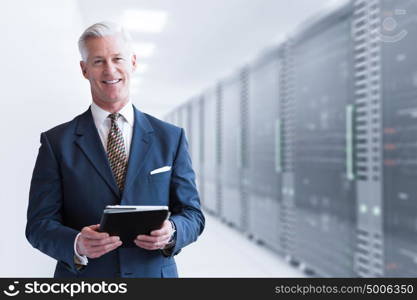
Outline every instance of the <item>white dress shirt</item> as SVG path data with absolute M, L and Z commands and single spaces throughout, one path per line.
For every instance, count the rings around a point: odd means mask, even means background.
M 130 100 L 119 112 L 121 115 L 117 122 L 119 127 L 122 131 L 124 140 L 127 157 L 129 157 L 131 141 L 133 132 L 134 119 L 134 115 L 133 106 Z M 91 105 L 91 110 L 94 122 L 99 134 L 102 143 L 105 150 L 107 150 L 107 141 L 109 132 L 111 125 L 111 121 L 109 117 L 108 117 L 111 113 L 104 110 L 93 102 Z
M 129 157 L 131 141 L 133 133 L 134 119 L 134 113 L 133 106 L 131 100 L 118 112 L 122 115 L 117 121 L 117 123 L 122 132 L 124 140 L 126 153 L 128 159 Z M 111 121 L 108 117 L 111 113 L 105 110 L 100 107 L 93 101 L 91 105 L 91 110 L 94 123 L 98 131 L 99 136 L 104 148 L 107 153 L 107 144 L 108 136 L 110 129 L 111 125 Z M 75 237 L 74 247 L 74 251 L 76 258 L 76 264 L 87 265 L 88 261 L 87 257 L 79 255 L 76 250 L 76 246 L 78 238 L 81 233 L 80 233 Z

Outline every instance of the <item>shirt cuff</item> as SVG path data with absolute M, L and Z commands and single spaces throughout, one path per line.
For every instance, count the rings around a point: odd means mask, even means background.
M 82 232 L 78 233 L 75 239 L 74 244 L 74 261 L 76 265 L 80 265 L 84 266 L 88 264 L 88 259 L 85 255 L 81 255 L 77 252 L 76 247 L 78 239 L 81 233 Z
M 163 255 L 167 257 L 172 255 L 172 252 L 175 246 L 176 242 L 176 228 L 175 223 L 171 220 L 169 220 L 171 224 L 173 231 L 170 239 L 167 245 L 162 249 L 161 250 L 163 254 Z

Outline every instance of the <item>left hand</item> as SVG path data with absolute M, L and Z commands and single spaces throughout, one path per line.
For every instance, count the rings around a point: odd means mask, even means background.
M 170 221 L 165 220 L 161 228 L 157 230 L 152 231 L 150 235 L 138 235 L 134 241 L 137 246 L 149 250 L 154 250 L 163 249 L 168 243 L 170 239 L 173 232 L 173 229 Z

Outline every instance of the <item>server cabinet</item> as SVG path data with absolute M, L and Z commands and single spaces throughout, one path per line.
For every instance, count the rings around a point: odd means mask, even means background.
M 220 136 L 220 151 L 219 168 L 222 210 L 221 217 L 229 224 L 239 229 L 243 229 L 245 211 L 244 210 L 242 190 L 242 170 L 241 133 L 242 129 L 241 120 L 242 82 L 240 73 L 237 73 L 221 81 L 219 85 L 218 94 L 221 101 L 219 101 L 219 107 L 221 130 L 219 130 Z
M 202 168 L 203 176 L 202 189 L 205 209 L 215 215 L 218 215 L 220 211 L 220 202 L 217 196 L 217 182 L 218 178 L 217 155 L 217 150 L 218 136 L 216 135 L 217 131 L 218 122 L 217 99 L 217 88 L 212 88 L 204 93 L 203 112 L 204 116 L 203 123 L 203 140 L 204 138 L 203 147 L 203 159 Z
M 384 199 L 385 263 L 385 276 L 417 277 L 417 191 L 415 187 L 417 180 L 417 61 L 415 56 L 417 41 L 417 1 L 386 1 L 381 2 L 381 11 L 390 12 L 392 17 L 398 22 L 398 29 L 393 33 L 386 30 L 381 32 L 382 47 L 382 65 L 384 118 L 384 183 Z M 389 16 L 383 15 L 382 23 L 389 21 Z
M 295 175 L 296 233 L 295 254 L 301 262 L 320 276 L 354 276 L 355 227 L 356 221 L 355 187 L 352 166 L 353 157 L 352 144 L 352 96 L 353 84 L 351 67 L 352 63 L 352 54 L 351 23 L 352 11 L 350 3 L 307 25 L 305 29 L 301 29 L 293 39 L 294 89 L 295 117 Z
M 295 189 L 294 161 L 295 157 L 295 152 L 294 147 L 296 138 L 295 133 L 295 127 L 296 123 L 295 116 L 294 67 L 294 62 L 291 38 L 282 44 L 282 52 L 281 71 L 279 75 L 279 119 L 277 123 L 276 149 L 278 150 L 276 157 L 276 167 L 281 173 L 281 197 L 279 222 L 282 226 L 280 246 L 287 260 L 295 265 L 300 264 L 295 256 L 296 226 Z
M 248 131 L 249 135 L 248 142 L 248 205 L 249 231 L 256 239 L 261 241 L 268 246 L 283 253 L 281 242 L 283 229 L 280 220 L 281 188 L 281 148 L 280 144 L 281 132 L 281 122 L 279 109 L 280 93 L 280 74 L 282 67 L 282 59 L 280 47 L 272 50 L 250 66 L 248 73 Z
M 184 129 L 188 142 L 190 142 L 190 137 L 189 133 L 190 129 L 190 121 L 191 123 L 190 117 L 190 113 L 189 102 L 187 102 L 183 104 L 177 109 L 178 115 L 178 126 Z
M 191 102 L 190 102 L 186 104 L 185 105 L 184 110 L 185 112 L 184 113 L 185 119 L 183 123 L 184 127 L 185 133 L 186 134 L 189 146 L 189 150 L 190 149 L 190 145 L 192 142 L 193 137 L 192 132 L 192 125 L 193 127 L 192 120 L 192 109 Z
M 417 62 L 415 57 L 417 41 L 417 1 L 406 0 L 394 1 L 381 0 L 383 1 L 355 1 L 358 19 L 363 11 L 369 21 L 362 24 L 364 43 L 368 46 L 364 52 L 368 59 L 368 67 L 364 70 L 370 79 L 364 88 L 366 97 L 358 97 L 357 101 L 362 103 L 363 111 L 368 113 L 368 124 L 361 125 L 368 130 L 368 136 L 363 135 L 363 146 L 367 148 L 369 154 L 366 163 L 367 168 L 362 180 L 380 189 L 373 194 L 377 197 L 371 201 L 361 201 L 359 208 L 361 218 L 370 220 L 374 223 L 361 223 L 361 235 L 368 238 L 360 242 L 359 256 L 363 259 L 358 266 L 359 272 L 362 276 L 409 277 L 417 277 L 417 191 L 415 187 L 417 180 Z M 372 30 L 374 24 L 378 29 L 376 36 Z M 394 23 L 394 28 L 388 25 Z
M 354 1 L 354 19 L 352 25 L 355 51 L 354 56 L 354 86 L 356 143 L 355 147 L 356 155 L 357 205 L 357 246 L 355 256 L 355 271 L 359 276 L 366 277 L 382 276 L 384 272 L 383 267 L 383 249 L 384 239 L 382 210 L 383 188 L 383 181 L 381 165 L 382 158 L 381 147 L 382 118 L 381 113 L 381 63 L 380 42 L 378 36 L 370 32 L 379 28 L 379 1 Z
M 203 103 L 201 97 L 197 97 L 194 99 L 192 99 L 189 105 L 189 114 L 190 120 L 189 137 L 190 135 L 189 144 L 190 153 L 191 155 L 192 165 L 196 175 L 196 184 L 200 197 L 201 202 L 203 203 L 203 194 L 202 180 L 203 176 L 202 163 L 203 157 L 202 153 L 203 147 L 203 126 L 202 107 Z
M 417 39 L 417 2 L 413 0 L 353 0 L 338 9 L 318 17 L 301 28 L 275 53 L 271 52 L 183 107 L 170 113 L 167 120 L 186 129 L 203 207 L 239 228 L 246 230 L 272 248 L 304 264 L 320 276 L 364 276 L 402 276 L 413 277 L 417 275 L 417 192 L 412 188 L 417 176 L 417 85 L 417 61 L 414 56 Z

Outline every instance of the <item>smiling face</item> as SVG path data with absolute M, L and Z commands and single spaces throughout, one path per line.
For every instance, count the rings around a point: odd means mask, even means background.
M 136 68 L 136 56 L 131 54 L 124 40 L 119 35 L 109 36 L 86 39 L 85 48 L 88 54 L 86 62 L 81 61 L 80 64 L 84 77 L 89 80 L 93 100 L 96 104 L 105 109 L 117 106 L 121 108 L 129 100 L 130 84 L 131 75 Z

